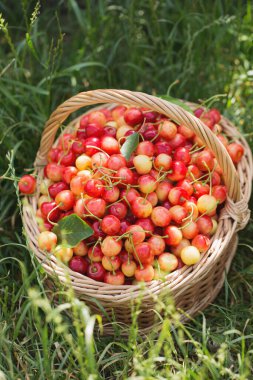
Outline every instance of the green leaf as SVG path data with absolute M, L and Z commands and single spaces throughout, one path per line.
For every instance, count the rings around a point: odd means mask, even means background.
M 94 232 L 92 228 L 76 214 L 72 214 L 65 217 L 60 220 L 57 225 L 53 228 L 53 232 L 57 235 L 58 240 L 58 244 L 60 244 L 66 247 L 70 247 L 71 248 L 77 245 L 81 241 L 91 236 Z
M 133 133 L 133 134 L 127 137 L 126 140 L 122 146 L 120 150 L 122 155 L 127 159 L 125 160 L 129 160 L 131 155 L 135 150 L 137 147 L 139 143 L 139 133 Z
M 190 107 L 180 100 L 176 98 L 172 97 L 169 95 L 159 95 L 161 96 L 157 96 L 159 97 L 170 102 L 175 104 L 181 107 L 187 111 L 192 114 L 194 114 L 194 113 Z

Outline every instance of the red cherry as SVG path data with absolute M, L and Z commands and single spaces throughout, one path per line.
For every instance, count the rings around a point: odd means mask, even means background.
M 102 197 L 106 202 L 111 203 L 115 202 L 119 199 L 120 191 L 118 187 L 116 186 L 112 187 L 114 188 L 106 189 L 106 187 L 103 193 Z
M 91 215 L 94 215 L 99 218 L 103 217 L 105 213 L 106 209 L 106 203 L 103 199 L 99 198 L 93 198 L 88 200 L 86 205 L 87 211 L 86 213 L 91 213 Z
M 50 196 L 53 198 L 55 198 L 58 193 L 64 190 L 68 190 L 69 189 L 68 185 L 64 182 L 57 182 L 53 184 L 48 187 L 48 191 Z
M 181 187 L 175 187 L 170 190 L 168 197 L 169 202 L 173 205 L 182 205 L 185 201 L 189 199 L 189 195 L 187 191 Z
M 85 151 L 85 144 L 84 146 L 85 140 L 83 139 L 76 141 L 73 142 L 72 147 L 72 151 L 76 154 L 80 155 L 84 153 Z
M 73 193 L 69 190 L 63 190 L 56 195 L 55 200 L 56 204 L 58 205 L 60 210 L 67 211 L 73 208 L 75 202 L 75 198 Z
M 177 148 L 185 146 L 186 142 L 186 138 L 182 135 L 179 133 L 177 133 L 174 138 L 168 141 L 169 144 L 173 150 Z
M 127 163 L 125 158 L 120 154 L 114 154 L 108 159 L 107 166 L 108 168 L 116 171 L 123 167 L 126 167 Z
M 179 181 L 185 178 L 187 172 L 187 168 L 183 162 L 181 161 L 173 161 L 172 164 L 171 168 L 171 172 L 172 173 L 168 174 L 168 179 L 170 179 L 172 181 Z
M 127 213 L 127 209 L 126 205 L 122 202 L 119 202 L 115 204 L 110 206 L 108 210 L 110 214 L 116 217 L 120 220 L 124 219 Z
M 127 109 L 124 114 L 124 119 L 127 124 L 131 126 L 135 126 L 142 123 L 144 120 L 144 116 L 141 110 L 137 108 L 132 107 L 132 108 Z
M 153 223 L 150 218 L 139 218 L 141 219 L 136 219 L 138 220 L 134 223 L 137 225 L 141 226 L 145 232 L 146 234 L 146 236 L 150 236 L 150 233 L 153 233 L 155 228 L 154 224 Z
M 111 272 L 106 272 L 104 279 L 104 282 L 111 285 L 123 285 L 125 281 L 125 277 L 123 273 L 119 270 L 118 270 L 113 273 Z
M 150 246 L 148 243 L 144 242 L 136 245 L 134 250 L 133 253 L 134 256 L 137 262 L 141 262 L 143 264 L 150 264 L 153 259 L 153 257 Z
M 74 271 L 79 273 L 84 274 L 86 273 L 88 267 L 88 263 L 87 262 L 83 257 L 79 256 L 74 256 L 69 262 L 69 268 Z
M 61 149 L 55 148 L 51 148 L 47 155 L 47 158 L 48 162 L 52 162 L 56 163 L 58 162 L 58 158 L 60 150 Z
M 109 126 L 105 126 L 104 131 L 104 136 L 110 136 L 114 138 L 116 138 L 117 129 L 114 127 Z
M 106 234 L 111 236 L 115 235 L 119 232 L 120 228 L 120 221 L 118 218 L 113 215 L 107 215 L 102 219 L 101 226 L 102 231 Z
M 92 230 L 93 228 L 94 232 L 93 236 L 97 239 L 100 237 L 104 238 L 107 235 L 102 231 L 101 226 L 101 225 L 100 221 L 95 221 L 92 225 Z
M 219 203 L 220 204 L 224 202 L 226 200 L 227 196 L 227 190 L 225 186 L 219 185 L 221 186 L 213 186 L 212 191 L 212 195 L 216 198 Z
M 204 109 L 200 107 L 196 109 L 195 108 L 194 115 L 198 118 L 200 118 L 201 114 L 202 115 L 204 111 Z
M 232 160 L 235 164 L 239 163 L 244 153 L 244 149 L 243 146 L 238 143 L 232 143 L 227 146 L 227 150 Z
M 118 141 L 114 138 L 110 136 L 105 136 L 101 138 L 101 149 L 110 155 L 116 154 L 119 153 L 120 149 L 119 150 L 119 145 Z
M 199 182 L 195 182 L 193 185 L 194 192 L 194 196 L 197 198 L 201 197 L 202 195 L 209 194 L 210 190 L 210 186 L 206 183 Z
M 35 192 L 36 186 L 36 180 L 33 176 L 29 175 L 25 175 L 23 176 L 22 176 L 18 183 L 19 191 L 24 194 L 32 194 Z
M 212 153 L 206 150 L 204 150 L 198 154 L 196 161 L 196 164 L 201 171 L 205 172 L 210 171 L 212 170 L 214 166 L 214 162 L 213 155 Z
M 152 142 L 148 141 L 144 141 L 140 143 L 139 144 L 137 148 L 136 153 L 138 155 L 145 155 L 151 157 L 153 157 L 155 152 L 154 145 Z
M 102 251 L 100 247 L 100 246 L 96 245 L 98 246 L 90 247 L 88 251 L 88 256 L 91 262 L 101 262 L 104 256 Z
M 184 147 L 179 147 L 175 149 L 173 156 L 173 160 L 176 161 L 181 161 L 185 164 L 187 165 L 189 164 L 191 160 L 191 156 L 189 151 L 190 150 Z
M 62 174 L 62 178 L 68 185 L 71 181 L 73 177 L 74 178 L 77 175 L 78 171 L 76 167 L 72 166 L 68 166 L 64 168 Z
M 56 206 L 57 206 L 55 202 L 43 202 L 41 206 L 41 211 L 44 218 L 47 219 L 47 218 L 49 214 L 49 220 L 53 222 L 57 222 L 59 220 L 61 213 L 58 207 L 57 209 Z M 56 210 L 53 210 L 54 209 Z
M 152 265 L 146 265 L 142 267 L 137 267 L 136 271 L 135 272 L 135 277 L 137 281 L 142 281 L 149 282 L 153 280 L 155 274 L 154 269 Z
M 151 219 L 155 226 L 162 227 L 168 226 L 171 220 L 171 215 L 169 211 L 165 207 L 159 206 L 154 208 L 153 209 L 151 216 Z
M 71 150 L 67 153 L 63 152 L 65 151 L 60 151 L 58 155 L 58 160 L 56 161 L 60 162 L 58 163 L 64 166 L 70 166 L 74 164 L 75 162 L 76 157 L 73 151 Z
M 95 137 L 88 137 L 88 138 L 84 140 L 85 154 L 89 156 L 92 156 L 99 151 L 95 148 L 101 148 L 101 143 L 99 138 Z
M 64 167 L 55 163 L 50 163 L 45 166 L 44 172 L 47 178 L 48 178 L 55 182 L 61 181 L 63 177 L 63 173 Z
M 104 132 L 103 127 L 95 123 L 89 123 L 86 128 L 86 136 L 89 137 L 100 137 L 102 136 Z
M 86 275 L 90 278 L 96 281 L 102 282 L 104 279 L 106 272 L 101 263 L 99 262 L 93 262 L 95 263 L 91 263 L 88 267 Z
M 164 141 L 160 141 L 156 143 L 155 143 L 154 147 L 154 151 L 155 155 L 158 155 L 163 153 L 169 155 L 171 155 L 172 151 L 172 149 L 168 142 Z
M 118 233 L 119 236 L 123 235 L 127 230 L 127 229 L 130 225 L 131 224 L 127 221 L 126 220 L 122 220 L 120 224 L 120 229 Z
M 133 183 L 133 174 L 131 170 L 129 168 L 125 167 L 121 167 L 116 173 L 115 176 L 116 177 L 115 180 L 116 182 L 120 181 L 120 184 L 118 185 L 128 185 Z
M 98 179 L 91 179 L 87 181 L 84 188 L 86 193 L 87 194 L 92 197 L 97 198 L 101 197 L 103 195 L 104 191 L 104 186 L 102 181 Z

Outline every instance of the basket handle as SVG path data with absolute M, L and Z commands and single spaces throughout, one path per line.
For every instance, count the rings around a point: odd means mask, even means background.
M 101 103 L 116 103 L 146 107 L 163 114 L 170 118 L 179 124 L 183 124 L 192 130 L 205 144 L 208 148 L 212 150 L 223 172 L 224 180 L 228 190 L 228 194 L 232 200 L 236 202 L 242 199 L 239 178 L 233 163 L 227 151 L 220 141 L 210 129 L 199 119 L 179 106 L 157 97 L 139 92 L 134 92 L 126 90 L 102 90 L 104 89 L 78 93 L 60 105 L 51 115 L 45 126 L 40 143 L 40 147 L 36 157 L 35 166 L 40 166 L 45 164 L 47 155 L 54 141 L 57 130 L 63 123 L 70 114 L 85 106 Z

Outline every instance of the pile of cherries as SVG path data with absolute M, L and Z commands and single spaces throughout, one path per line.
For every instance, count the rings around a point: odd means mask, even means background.
M 81 273 L 95 280 L 114 285 L 120 285 L 165 278 L 167 274 L 184 266 L 198 263 L 202 254 L 209 248 L 211 236 L 216 232 L 219 211 L 227 196 L 227 191 L 222 179 L 222 171 L 213 154 L 191 130 L 184 125 L 178 125 L 163 115 L 148 109 L 120 105 L 111 110 L 105 108 L 92 111 L 82 117 L 79 124 L 72 133 L 63 133 L 56 144 L 48 153 L 48 163 L 45 167 L 36 216 L 41 233 L 38 237 L 38 244 L 41 249 L 53 254 L 67 264 L 71 270 Z M 57 244 L 57 235 L 50 230 L 62 218 L 74 212 L 92 227 L 94 234 L 73 248 L 67 248 Z M 236 165 L 245 151 L 239 143 L 230 142 L 222 131 L 219 111 L 215 108 L 205 111 L 199 107 L 195 113 L 218 137 L 227 150 Z M 121 152 L 121 148 L 127 137 L 136 132 L 139 133 L 140 142 L 128 161 Z M 36 181 L 34 176 L 24 175 L 19 182 L 19 190 L 25 194 L 31 194 L 35 191 Z

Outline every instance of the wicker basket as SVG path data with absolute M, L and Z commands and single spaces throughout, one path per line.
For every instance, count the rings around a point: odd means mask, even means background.
M 140 331 L 145 332 L 154 327 L 155 321 L 154 305 L 156 296 L 163 292 L 172 294 L 177 307 L 184 310 L 188 315 L 192 316 L 209 305 L 213 301 L 223 284 L 225 274 L 228 270 L 237 246 L 237 232 L 245 227 L 249 218 L 248 202 L 251 192 L 252 168 L 252 161 L 251 152 L 244 138 L 239 135 L 235 127 L 226 119 L 222 116 L 221 124 L 226 134 L 239 141 L 245 147 L 245 153 L 236 170 L 225 148 L 209 128 L 204 125 L 200 120 L 177 105 L 153 96 L 138 92 L 132 92 L 124 90 L 97 90 L 80 93 L 66 101 L 55 110 L 46 124 L 42 137 L 40 147 L 35 162 L 35 169 L 39 183 L 43 176 L 43 168 L 46 163 L 47 154 L 53 144 L 57 130 L 71 113 L 85 106 L 104 103 L 109 107 L 113 104 L 122 104 L 146 107 L 163 114 L 172 119 L 179 124 L 183 124 L 194 131 L 214 153 L 224 174 L 224 181 L 228 189 L 228 199 L 220 215 L 217 231 L 213 237 L 209 250 L 203 255 L 199 263 L 190 267 L 186 266 L 168 275 L 165 281 L 151 281 L 142 292 L 142 307 L 139 319 Z M 60 281 L 64 283 L 70 281 L 78 297 L 89 305 L 93 311 L 101 313 L 98 303 L 105 309 L 107 315 L 103 320 L 105 326 L 104 333 L 110 334 L 112 330 L 111 319 L 128 326 L 131 322 L 131 304 L 139 297 L 140 289 L 139 285 L 133 285 L 113 286 L 95 281 L 58 264 L 54 256 L 49 256 L 38 248 L 37 239 L 39 232 L 35 217 L 39 193 L 31 197 L 27 197 L 23 211 L 23 221 L 30 247 L 45 270 L 52 277 L 57 276 Z M 70 123 L 64 131 L 71 129 L 80 119 L 80 117 Z M 190 103 L 193 108 L 197 106 Z M 66 277 L 66 271 L 68 275 L 68 281 Z

